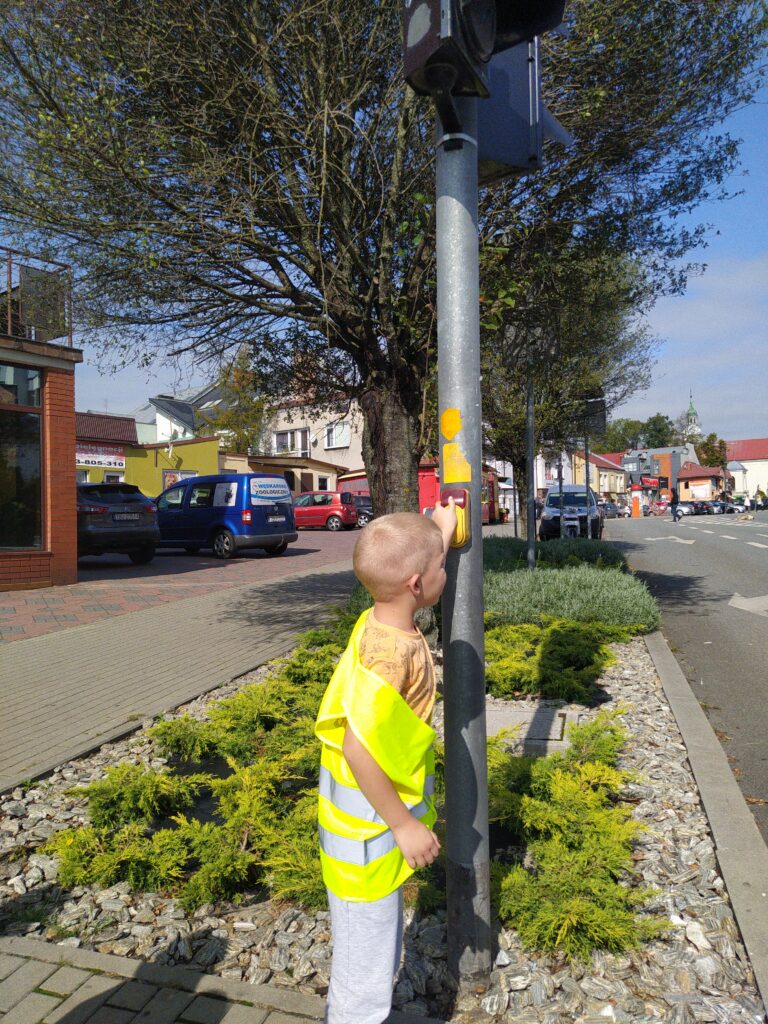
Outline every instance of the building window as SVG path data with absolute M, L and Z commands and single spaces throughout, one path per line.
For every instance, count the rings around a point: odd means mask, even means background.
M 286 470 L 284 473 L 284 478 L 289 488 L 292 492 L 296 490 L 296 480 L 294 472 L 290 470 Z
M 301 428 L 292 430 L 276 431 L 273 436 L 273 449 L 275 454 L 296 454 L 302 457 L 309 457 L 309 432 L 308 428 Z
M 76 483 L 89 483 L 89 470 L 79 470 L 79 468 L 76 472 Z
M 318 476 L 318 490 L 323 491 L 328 491 L 329 478 L 322 476 Z
M 345 421 L 330 424 L 326 427 L 325 446 L 326 449 L 349 447 L 350 443 L 350 424 Z
M 41 446 L 41 376 L 39 371 L 0 363 L 0 547 L 4 549 L 19 549 L 40 548 L 42 544 L 42 479 Z

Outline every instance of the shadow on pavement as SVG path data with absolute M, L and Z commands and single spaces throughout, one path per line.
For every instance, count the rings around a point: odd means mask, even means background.
M 243 552 L 235 559 L 223 560 L 204 553 L 191 555 L 182 550 L 160 550 L 150 565 L 137 566 L 131 563 L 128 555 L 114 554 L 86 556 L 78 561 L 78 583 L 134 579 L 144 580 L 172 575 L 175 579 L 182 575 L 207 569 L 234 570 L 245 563 L 272 561 L 274 556 L 269 556 L 261 549 Z M 319 552 L 321 548 L 299 543 L 290 546 L 279 558 L 284 561 Z
M 272 583 L 254 587 L 252 602 L 247 591 L 239 590 L 236 596 L 218 611 L 216 618 L 218 622 L 233 622 L 261 628 L 275 627 L 276 632 L 282 633 L 287 628 L 300 631 L 309 628 L 334 608 L 348 599 L 356 582 L 352 569 L 321 573 L 311 573 L 298 578 L 276 580 Z

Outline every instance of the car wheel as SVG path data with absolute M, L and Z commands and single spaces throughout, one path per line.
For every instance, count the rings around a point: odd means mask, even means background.
M 365 527 L 369 522 L 371 517 L 366 513 L 358 513 L 357 527 L 361 528 Z
M 150 544 L 135 551 L 129 552 L 129 557 L 132 563 L 139 565 L 148 564 L 152 561 L 155 555 L 155 546 Z
M 201 545 L 186 545 L 184 548 L 185 552 L 189 554 L 196 554 L 200 551 Z
M 271 557 L 276 556 L 282 555 L 287 549 L 288 545 L 287 541 L 284 541 L 279 544 L 275 546 L 271 547 L 265 549 L 267 555 Z
M 216 532 L 213 538 L 212 546 L 215 557 L 222 559 L 228 559 L 233 557 L 235 553 L 235 546 L 233 534 L 228 530 L 222 529 Z
M 341 519 L 338 516 L 332 515 L 327 518 L 326 524 L 326 528 L 331 531 L 338 531 L 342 529 L 343 524 Z

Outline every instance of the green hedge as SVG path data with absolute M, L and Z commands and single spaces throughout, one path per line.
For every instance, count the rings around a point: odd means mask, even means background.
M 535 548 L 537 566 L 558 568 L 586 564 L 628 572 L 628 566 L 625 556 L 611 543 L 586 539 L 559 539 L 546 542 L 536 541 Z M 510 572 L 527 567 L 527 541 L 521 539 L 504 537 L 487 537 L 483 543 L 484 563 L 486 570 Z
M 658 627 L 660 619 L 658 606 L 645 585 L 630 574 L 603 570 L 586 565 L 552 571 L 516 572 L 486 570 L 484 580 L 485 609 L 508 623 L 537 623 L 548 617 L 585 622 L 600 622 L 607 625 L 628 627 L 634 632 L 650 632 Z

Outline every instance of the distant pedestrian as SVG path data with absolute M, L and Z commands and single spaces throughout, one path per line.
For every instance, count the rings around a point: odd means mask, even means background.
M 672 516 L 672 521 L 676 523 L 678 521 L 679 503 L 679 497 L 678 492 L 675 488 L 671 488 L 671 495 L 670 504 Z
M 751 507 L 751 500 L 749 496 L 750 495 L 746 495 L 744 499 L 744 503 L 745 509 L 748 513 L 750 511 Z

